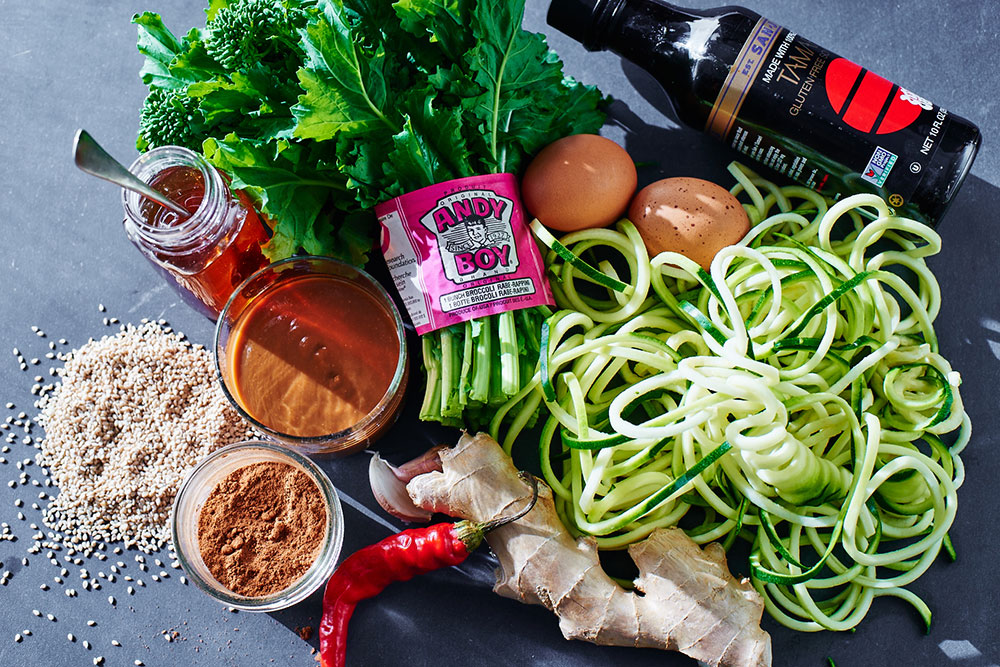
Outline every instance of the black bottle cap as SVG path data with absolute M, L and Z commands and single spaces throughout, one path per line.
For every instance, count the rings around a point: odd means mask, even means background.
M 601 46 L 597 37 L 595 28 L 608 3 L 607 0 L 552 0 L 547 16 L 548 24 L 572 38 L 580 42 L 590 51 L 600 50 Z

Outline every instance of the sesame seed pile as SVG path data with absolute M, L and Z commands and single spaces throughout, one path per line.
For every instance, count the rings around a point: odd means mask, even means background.
M 170 539 L 169 516 L 175 494 L 186 472 L 214 449 L 253 435 L 229 404 L 215 380 L 212 354 L 199 345 L 191 345 L 180 335 L 153 321 L 138 326 L 122 325 L 118 334 L 93 341 L 60 358 L 65 361 L 59 384 L 40 387 L 37 422 L 46 429 L 39 446 L 36 463 L 47 470 L 60 491 L 43 510 L 43 522 L 77 550 L 87 553 L 102 543 L 119 541 L 148 553 L 159 549 Z

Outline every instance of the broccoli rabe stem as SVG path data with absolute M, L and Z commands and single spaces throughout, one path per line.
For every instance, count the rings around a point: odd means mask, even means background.
M 419 418 L 424 421 L 441 421 L 440 379 L 441 375 L 440 346 L 438 336 L 429 334 L 421 337 L 422 364 L 425 372 L 426 380 L 426 388 L 420 411 Z
M 441 413 L 443 423 L 453 423 L 461 418 L 463 410 L 463 403 L 460 397 L 461 391 L 459 386 L 461 363 L 460 353 L 463 347 L 460 338 L 464 329 L 459 327 L 448 327 L 440 331 L 442 372 L 441 377 Z
M 474 370 L 470 391 L 470 400 L 485 404 L 489 402 L 491 367 L 493 359 L 492 354 L 493 327 L 492 318 L 477 320 L 478 336 L 475 347 Z
M 422 335 L 423 364 L 427 379 L 420 415 L 420 419 L 473 429 L 483 427 L 492 417 L 491 409 L 501 405 L 520 391 L 522 382 L 534 375 L 539 350 L 538 333 L 545 311 L 533 308 L 484 317 Z
M 520 388 L 520 370 L 519 366 L 517 334 L 513 310 L 499 314 L 499 332 L 501 375 L 501 391 L 505 396 L 510 397 L 517 393 Z
M 461 370 L 458 382 L 458 397 L 461 404 L 464 408 L 468 404 L 470 389 L 470 376 L 473 367 L 474 347 L 475 342 L 473 332 L 473 328 L 479 325 L 473 321 L 465 321 L 463 331 L 463 338 Z

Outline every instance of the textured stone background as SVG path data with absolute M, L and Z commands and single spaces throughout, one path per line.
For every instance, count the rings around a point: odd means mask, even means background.
M 776 666 L 821 667 L 829 655 L 840 665 L 942 665 L 962 656 L 961 667 L 985 667 L 1000 663 L 997 629 L 994 527 L 998 519 L 994 481 L 1000 471 L 997 454 L 1000 317 L 996 263 L 1000 242 L 996 219 L 1000 204 L 1000 124 L 996 97 L 1000 92 L 997 49 L 999 8 L 996 2 L 911 2 L 755 0 L 752 9 L 978 123 L 986 139 L 978 161 L 943 225 L 944 251 L 934 261 L 945 300 L 938 324 L 942 349 L 964 376 L 963 394 L 977 431 L 964 459 L 969 472 L 953 534 L 960 561 L 936 566 L 914 587 L 935 610 L 933 631 L 926 637 L 913 610 L 896 599 L 879 599 L 856 634 L 796 634 L 766 622 L 774 637 Z M 133 159 L 137 111 L 146 92 L 136 76 L 141 63 L 130 18 L 136 11 L 157 10 L 177 32 L 203 21 L 202 4 L 195 0 L 85 2 L 0 0 L 0 224 L 8 239 L 0 261 L 0 404 L 10 400 L 29 413 L 31 374 L 20 373 L 9 349 L 17 345 L 28 357 L 44 354 L 44 343 L 28 329 L 34 324 L 76 346 L 105 332 L 98 302 L 123 321 L 164 317 L 199 343 L 211 341 L 211 324 L 188 310 L 128 243 L 121 229 L 119 192 L 74 170 L 68 154 L 73 131 L 83 125 L 123 162 Z M 99 592 L 66 599 L 60 586 L 40 591 L 59 571 L 38 555 L 20 565 L 39 514 L 28 509 L 26 522 L 16 521 L 15 497 L 32 502 L 31 493 L 0 484 L 0 520 L 10 522 L 18 542 L 0 542 L 0 561 L 14 576 L 0 591 L 0 663 L 11 665 L 87 665 L 100 654 L 108 665 L 130 665 L 137 657 L 149 665 L 310 665 L 310 645 L 294 634 L 294 627 L 318 623 L 319 596 L 288 610 L 271 615 L 232 614 L 174 576 L 128 596 L 122 579 Z M 495 597 L 489 590 L 491 561 L 480 554 L 466 566 L 392 588 L 357 611 L 351 630 L 351 664 L 364 665 L 690 665 L 686 658 L 646 650 L 612 649 L 563 641 L 551 614 Z M 552 34 L 550 43 L 566 60 L 568 72 L 611 93 L 624 104 L 607 134 L 626 144 L 638 160 L 659 160 L 660 168 L 643 174 L 647 181 L 660 173 L 701 175 L 727 182 L 723 169 L 731 154 L 714 142 L 673 122 L 666 99 L 646 74 L 608 54 L 589 54 L 561 34 Z M 345 496 L 346 553 L 386 536 L 395 525 L 376 522 L 366 478 L 367 455 L 322 463 Z M 407 415 L 379 447 L 399 461 L 450 434 L 427 427 L 415 428 L 413 400 Z M 545 32 L 546 0 L 528 0 L 526 27 Z M 11 461 L 31 455 L 33 451 L 18 444 L 6 458 Z M 0 482 L 16 476 L 11 463 L 0 467 Z M 32 616 L 32 608 L 56 615 L 56 623 Z M 34 634 L 18 645 L 12 636 L 26 627 Z M 159 633 L 173 629 L 181 635 L 169 644 Z M 127 573 L 136 574 L 132 554 L 126 554 Z M 95 561 L 86 565 L 93 573 L 108 567 Z M 117 609 L 107 603 L 109 593 L 118 599 Z M 67 582 L 78 579 L 72 567 Z

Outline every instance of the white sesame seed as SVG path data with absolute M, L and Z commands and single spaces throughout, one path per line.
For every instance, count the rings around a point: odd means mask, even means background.
M 49 621 L 56 622 L 57 620 L 55 616 L 52 614 L 50 613 L 46 615 L 46 617 Z
M 21 634 L 15 634 L 14 641 L 15 643 L 19 643 L 22 641 L 22 637 Z
M 112 645 L 116 647 L 120 647 L 121 645 L 121 643 L 120 642 L 116 640 L 112 640 L 111 643 Z
M 97 625 L 96 621 L 90 620 L 88 620 L 87 623 L 88 626 L 93 627 Z
M 32 612 L 36 617 L 41 617 L 42 615 L 40 611 L 36 609 L 33 609 Z
M 71 633 L 67 634 L 67 639 L 71 642 L 75 642 L 76 640 L 75 636 Z
M 109 596 L 108 599 L 109 605 L 110 603 L 113 607 L 114 606 L 116 605 L 116 601 L 114 597 L 113 596 Z

